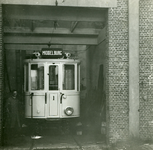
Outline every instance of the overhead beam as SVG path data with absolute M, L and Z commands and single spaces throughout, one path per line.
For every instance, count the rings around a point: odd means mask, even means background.
M 104 22 L 105 20 L 105 12 L 107 12 L 103 9 L 84 8 L 63 7 L 49 6 L 37 6 L 19 5 L 4 5 L 4 13 L 3 17 L 6 18 L 12 19 L 37 20 L 52 20 L 75 21 L 92 21 L 97 22 L 95 21 L 100 21 Z
M 110 7 L 117 7 L 117 0 L 95 0 L 97 1 L 93 0 L 57 0 L 58 4 L 58 6 L 66 6 L 81 7 L 107 7 L 107 8 Z M 29 5 L 55 5 L 55 0 L 44 0 L 46 1 L 39 0 L 35 1 L 31 0 L 23 0 L 25 1 L 21 0 L 1 0 L 0 3 L 1 4 L 15 4 L 26 5 L 24 4 Z
M 74 44 L 83 45 L 81 44 L 86 45 L 97 45 L 97 38 L 93 37 L 80 37 L 82 36 L 76 37 L 60 37 L 62 36 L 58 37 L 51 37 L 35 36 L 25 36 L 15 35 L 17 36 L 8 35 L 6 36 L 5 34 L 4 39 L 4 44 L 31 44 L 35 45 L 48 44 L 50 42 L 52 44 L 72 44 L 76 45 Z
M 43 48 L 47 48 L 48 47 L 46 43 L 46 45 L 30 45 L 16 44 L 4 44 L 4 48 L 8 50 L 20 50 L 33 51 L 38 51 L 42 49 Z
M 71 29 L 71 33 L 74 31 L 78 24 L 78 21 L 74 22 L 73 21 Z
M 13 44 L 5 44 L 4 47 L 5 49 L 10 50 L 19 50 L 34 51 L 39 51 L 43 48 L 48 48 L 48 46 L 46 45 L 27 45 Z M 64 52 L 65 51 L 76 51 L 74 50 L 80 51 L 84 51 L 86 47 L 84 44 L 84 46 L 80 46 L 79 44 L 79 49 L 77 44 L 77 46 L 75 45 L 51 45 L 51 48 L 62 48 Z
M 106 34 L 107 36 L 106 32 L 106 28 L 103 28 L 100 32 L 97 39 L 98 43 L 99 44 L 104 42 L 106 38 Z
M 11 27 L 12 28 L 8 27 L 4 27 L 4 34 L 69 34 L 73 35 L 71 34 L 76 35 L 91 35 L 98 36 L 98 35 L 100 31 L 100 29 L 87 28 L 83 28 L 75 29 L 73 32 L 73 34 L 69 29 L 65 28 L 57 28 L 56 30 L 53 28 L 37 27 L 33 29 L 33 32 L 30 28 L 26 27 L 28 28 L 22 27 L 13 27 L 15 28 Z

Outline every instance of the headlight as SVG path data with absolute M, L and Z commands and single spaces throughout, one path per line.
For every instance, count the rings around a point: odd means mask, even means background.
M 67 107 L 64 111 L 67 116 L 71 116 L 73 114 L 74 110 L 72 107 Z

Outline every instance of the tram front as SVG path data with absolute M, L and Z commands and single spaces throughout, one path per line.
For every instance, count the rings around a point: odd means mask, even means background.
M 79 60 L 69 59 L 27 59 L 26 61 L 25 59 L 24 72 L 24 79 L 25 101 L 25 116 L 26 118 L 41 119 L 50 119 L 54 120 L 55 119 L 68 118 L 79 117 L 80 115 L 80 62 Z

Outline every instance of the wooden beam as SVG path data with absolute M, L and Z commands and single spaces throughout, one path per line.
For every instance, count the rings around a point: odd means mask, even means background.
M 71 28 L 71 33 L 74 31 L 78 24 L 78 21 L 74 22 L 73 21 Z
M 91 35 L 98 36 L 98 33 L 99 35 L 101 29 L 86 28 L 82 28 L 76 29 L 73 31 L 73 34 L 69 29 L 65 28 L 57 28 L 56 30 L 53 28 L 37 27 L 34 28 L 32 32 L 31 29 L 27 27 L 28 28 L 22 27 L 4 27 L 4 34 L 64 34 L 79 35 Z
M 82 36 L 76 37 L 71 37 L 73 36 L 67 37 L 52 37 L 36 36 L 27 36 L 15 35 L 17 36 L 8 35 L 6 36 L 5 34 L 4 39 L 4 44 L 31 44 L 35 45 L 48 44 L 50 42 L 52 44 L 68 44 L 72 45 L 70 44 L 76 45 L 74 44 L 83 45 L 97 45 L 97 38 L 95 37 L 80 37 Z
M 31 24 L 31 30 L 33 33 L 35 26 L 34 25 L 34 21 L 32 21 Z
M 4 47 L 5 49 L 10 50 L 19 50 L 34 51 L 39 51 L 43 48 L 48 48 L 48 46 L 46 45 L 28 45 L 14 44 L 5 44 Z M 51 45 L 51 48 L 62 48 L 64 52 L 65 51 L 73 51 L 75 50 L 80 51 L 84 51 L 86 48 L 85 44 L 83 47 L 83 45 L 79 45 L 79 47 L 78 49 L 78 45 Z
M 100 21 L 104 22 L 105 20 L 105 9 L 101 9 L 85 8 L 67 7 L 63 7 L 57 6 L 59 7 L 53 6 L 37 6 L 19 5 L 4 5 L 4 13 L 3 17 L 5 18 L 14 19 L 40 20 L 53 20 L 59 21 L 57 20 L 72 21 L 92 21 L 97 22 L 95 21 Z
M 106 32 L 106 28 L 103 28 L 100 32 L 97 39 L 98 43 L 99 44 L 103 42 L 104 42 L 105 38 L 106 40 L 106 34 L 107 36 Z

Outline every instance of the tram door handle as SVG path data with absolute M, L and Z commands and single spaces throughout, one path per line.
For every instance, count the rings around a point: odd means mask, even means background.
M 33 97 L 34 93 L 32 93 L 30 94 L 31 98 L 31 118 L 33 118 Z
M 47 93 L 45 93 L 45 104 L 47 104 Z
M 34 93 L 31 93 L 30 96 L 30 107 L 32 105 L 33 101 L 33 97 Z
M 61 105 L 62 103 L 62 99 L 64 94 L 63 93 L 59 93 L 61 94 L 60 101 Z
M 32 93 L 30 95 L 32 100 L 34 93 Z

